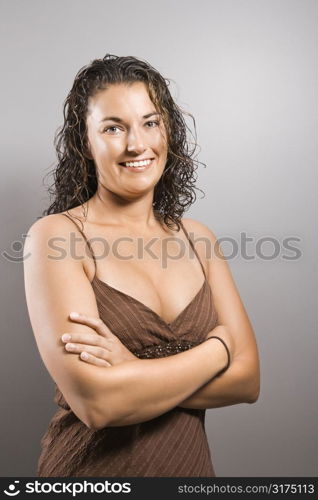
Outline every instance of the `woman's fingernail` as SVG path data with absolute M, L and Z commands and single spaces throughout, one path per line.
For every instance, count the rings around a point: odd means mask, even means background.
M 61 338 L 62 338 L 63 341 L 68 342 L 70 339 L 71 341 L 71 335 L 69 334 L 63 334 Z
M 79 317 L 79 313 L 77 312 L 71 312 L 70 315 L 72 318 L 78 318 Z

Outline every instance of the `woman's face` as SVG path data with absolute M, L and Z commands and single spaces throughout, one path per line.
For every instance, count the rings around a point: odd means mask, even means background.
M 125 84 L 113 84 L 108 89 L 100 91 L 91 98 L 89 102 L 87 119 L 88 141 L 91 155 L 94 160 L 101 184 L 114 193 L 128 200 L 135 199 L 152 191 L 163 173 L 167 159 L 167 137 L 162 117 L 158 114 L 143 82 L 135 82 L 129 85 Z M 134 162 L 151 158 L 151 164 L 137 168 L 124 166 L 122 162 Z

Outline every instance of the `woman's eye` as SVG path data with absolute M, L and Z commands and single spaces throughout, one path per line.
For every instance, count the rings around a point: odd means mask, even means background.
M 147 124 L 152 124 L 159 125 L 159 122 L 157 121 L 148 121 Z M 151 128 L 155 128 L 153 127 L 148 127 Z
M 106 132 L 110 130 L 117 129 L 119 128 L 116 126 L 110 126 L 112 127 L 108 127 L 104 129 L 104 132 Z
M 119 130 L 119 127 L 115 126 L 111 126 L 104 129 L 104 132 L 109 132 L 111 134 L 116 133 L 116 129 Z M 159 125 L 159 121 L 150 121 L 146 122 L 146 124 L 147 126 L 148 124 L 148 128 L 154 128 Z

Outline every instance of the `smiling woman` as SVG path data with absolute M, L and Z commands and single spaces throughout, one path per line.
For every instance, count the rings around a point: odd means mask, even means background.
M 133 57 L 116 57 L 108 54 L 81 69 L 66 100 L 64 110 L 65 121 L 56 138 L 58 163 L 54 171 L 53 202 L 40 219 L 30 227 L 25 246 L 24 270 L 27 305 L 39 353 L 56 386 L 55 401 L 59 407 L 42 439 L 42 450 L 38 465 L 38 476 L 98 476 L 111 477 L 198 476 L 213 477 L 215 473 L 205 430 L 205 409 L 256 401 L 259 393 L 259 362 L 254 332 L 214 233 L 198 221 L 183 218 L 183 214 L 195 199 L 195 161 L 187 140 L 187 129 L 181 110 L 173 101 L 166 80 L 148 63 Z M 108 249 L 107 255 L 100 253 L 102 242 Z M 205 252 L 204 243 L 215 251 Z M 196 246 L 192 238 L 200 240 Z
M 189 142 L 187 135 L 188 128 L 183 115 L 193 116 L 183 111 L 173 100 L 168 88 L 170 81 L 166 79 L 147 62 L 131 57 L 119 57 L 108 54 L 102 59 L 98 59 L 81 69 L 76 76 L 73 86 L 66 99 L 64 106 L 64 123 L 56 137 L 56 146 L 58 163 L 53 172 L 55 183 L 49 190 L 55 199 L 43 215 L 55 214 L 82 205 L 84 215 L 87 208 L 85 204 L 97 191 L 99 171 L 96 167 L 96 160 L 90 152 L 89 133 L 106 141 L 111 138 L 114 147 L 117 143 L 123 147 L 124 138 L 134 141 L 134 133 L 137 133 L 136 142 L 141 139 L 138 131 L 157 136 L 159 130 L 166 143 L 167 157 L 163 174 L 154 188 L 153 201 L 155 207 L 155 215 L 161 214 L 161 218 L 168 227 L 180 227 L 179 219 L 196 199 L 196 171 L 199 161 L 194 158 L 196 150 L 196 140 Z M 128 143 L 126 148 L 118 150 L 119 162 L 151 157 L 147 150 L 141 156 L 136 143 L 130 151 Z M 129 106 L 125 100 L 132 86 L 140 91 L 134 96 Z M 105 100 L 108 89 L 116 98 L 116 104 L 109 97 L 107 106 Z M 135 123 L 133 127 L 127 122 L 133 119 Z
M 107 190 L 122 196 L 140 196 L 140 189 L 152 188 L 160 181 L 167 161 L 167 138 L 164 125 L 159 113 L 152 109 L 153 105 L 144 82 L 134 82 L 129 85 L 122 83 L 112 85 L 108 88 L 99 91 L 90 98 L 87 115 L 87 134 L 89 155 L 96 165 L 101 186 L 107 186 Z M 148 119 L 155 115 L 159 117 L 156 122 Z M 150 109 L 149 113 L 144 114 L 143 109 Z M 100 197 L 106 197 L 101 189 Z M 121 116 L 114 116 L 113 110 Z M 139 175 L 146 172 L 148 175 Z M 152 196 L 151 190 L 148 196 Z M 118 123 L 115 127 L 114 123 Z M 135 174 L 139 174 L 136 178 Z

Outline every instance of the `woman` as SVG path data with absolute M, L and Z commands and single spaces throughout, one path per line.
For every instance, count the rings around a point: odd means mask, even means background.
M 64 124 L 57 138 L 58 165 L 55 172 L 54 201 L 42 218 L 31 226 L 26 241 L 24 262 L 26 297 L 32 326 L 41 357 L 56 385 L 56 403 L 60 406 L 42 440 L 42 451 L 38 466 L 38 476 L 106 476 L 110 477 L 157 476 L 215 476 L 204 427 L 205 409 L 256 401 L 259 393 L 259 362 L 254 333 L 213 231 L 199 222 L 181 217 L 194 200 L 195 162 L 186 139 L 186 126 L 181 111 L 171 97 L 166 80 L 146 62 L 132 57 L 118 57 L 107 54 L 103 59 L 94 61 L 78 73 L 64 107 Z M 189 235 L 200 240 L 195 246 Z M 71 315 L 72 311 L 80 313 L 78 317 Z

